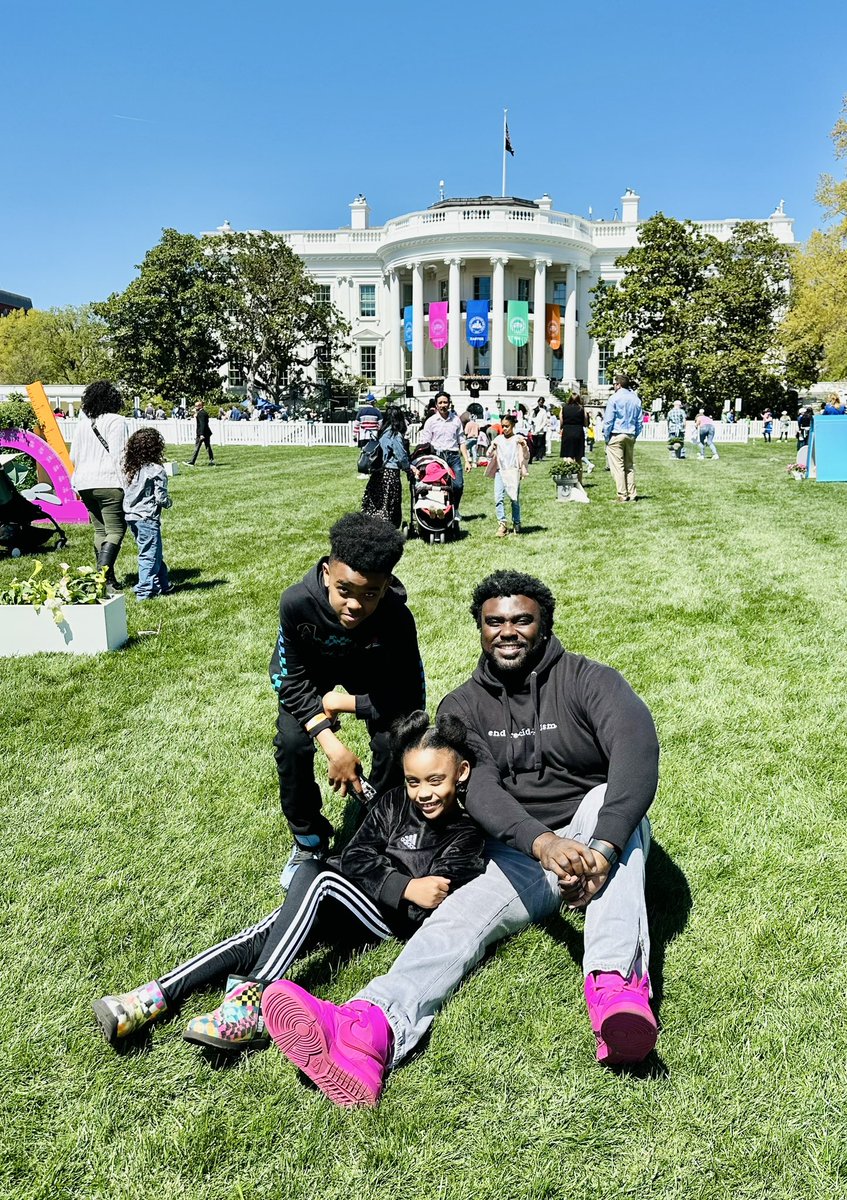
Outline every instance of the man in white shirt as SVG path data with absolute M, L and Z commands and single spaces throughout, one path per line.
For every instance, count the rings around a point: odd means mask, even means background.
M 420 436 L 420 443 L 430 445 L 433 453 L 444 460 L 453 470 L 455 477 L 453 488 L 456 517 L 460 516 L 460 506 L 464 486 L 463 461 L 466 468 L 470 469 L 470 462 L 467 454 L 465 433 L 460 418 L 452 409 L 451 399 L 448 393 L 442 391 L 436 395 L 436 411 L 423 425 Z
M 531 421 L 533 438 L 530 462 L 543 461 L 547 448 L 547 432 L 549 424 L 550 413 L 546 406 L 546 400 L 542 396 L 539 400 Z

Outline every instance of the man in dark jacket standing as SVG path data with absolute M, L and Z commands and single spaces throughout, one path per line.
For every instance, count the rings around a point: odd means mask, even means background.
M 196 427 L 195 449 L 191 460 L 183 465 L 195 465 L 201 446 L 205 445 L 208 455 L 210 465 L 214 465 L 214 458 L 211 446 L 211 430 L 209 417 L 202 400 L 198 400 L 195 405 Z
M 361 794 L 361 761 L 337 736 L 339 714 L 348 713 L 367 723 L 372 753 L 369 781 L 378 794 L 402 782 L 402 774 L 392 759 L 388 731 L 393 721 L 425 706 L 424 679 L 414 619 L 406 604 L 405 590 L 392 573 L 403 552 L 404 538 L 384 519 L 349 512 L 330 529 L 330 553 L 281 595 L 277 641 L 269 668 L 272 683 L 279 699 L 276 746 L 281 806 L 294 837 L 294 846 L 281 882 L 287 888 L 297 867 L 309 858 L 325 858 L 333 828 L 321 811 L 321 793 L 313 775 L 316 743 L 327 758 L 330 785 L 343 796 L 351 790 Z M 347 692 L 333 691 L 338 684 Z
M 658 741 L 650 712 L 617 671 L 565 650 L 552 631 L 555 599 L 543 582 L 523 573 L 499 570 L 476 586 L 471 609 L 481 633 L 482 655 L 472 678 L 445 698 L 440 709 L 465 723 L 476 760 L 468 787 L 466 810 L 488 833 L 486 870 L 440 906 L 398 956 L 390 970 L 360 991 L 352 1009 L 315 1000 L 315 1022 L 324 1041 L 324 1055 L 347 1076 L 378 1078 L 363 1103 L 376 1103 L 385 1070 L 408 1054 L 427 1031 L 438 1009 L 493 943 L 555 913 L 562 903 L 585 911 L 585 994 L 600 1061 L 609 1065 L 641 1061 L 655 1046 L 658 1025 L 650 1007 L 649 938 L 644 891 L 644 868 L 651 833 L 646 815 L 658 781 Z

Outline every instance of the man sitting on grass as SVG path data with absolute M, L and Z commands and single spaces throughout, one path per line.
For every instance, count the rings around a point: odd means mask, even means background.
M 540 580 L 522 573 L 498 570 L 476 586 L 471 610 L 481 634 L 482 655 L 472 678 L 445 698 L 439 711 L 456 716 L 466 725 L 476 762 L 468 786 L 466 809 L 488 835 L 485 872 L 445 900 L 404 948 L 387 974 L 370 982 L 350 1004 L 338 1006 L 319 1000 L 289 981 L 276 982 L 265 993 L 265 1001 L 284 994 L 289 1018 L 296 1009 L 297 1019 L 282 1032 L 268 1026 L 284 1053 L 314 1078 L 332 1078 L 336 1103 L 347 1088 L 348 1103 L 377 1103 L 386 1069 L 406 1056 L 427 1032 L 438 1009 L 493 943 L 555 913 L 562 903 L 585 912 L 585 994 L 599 1061 L 609 1065 L 639 1062 L 654 1048 L 658 1027 L 649 1002 L 649 938 L 643 880 L 651 830 L 646 815 L 658 783 L 658 740 L 649 710 L 617 671 L 565 650 L 553 633 L 554 596 Z
M 388 732 L 391 722 L 425 706 L 424 679 L 414 619 L 407 606 L 405 590 L 391 573 L 403 554 L 404 538 L 389 522 L 359 513 L 347 513 L 330 530 L 330 554 L 281 595 L 278 638 L 270 664 L 270 677 L 280 700 L 274 751 L 278 770 L 281 806 L 294 837 L 294 846 L 280 882 L 285 889 L 302 861 L 325 858 L 333 828 L 321 811 L 322 798 L 313 773 L 316 741 L 327 758 L 329 783 L 344 797 L 350 789 L 361 795 L 361 761 L 337 736 L 339 713 L 350 713 L 367 723 L 372 753 L 370 781 L 377 794 L 402 783 L 399 770 L 392 762 Z M 346 689 L 346 694 L 332 690 L 339 684 Z

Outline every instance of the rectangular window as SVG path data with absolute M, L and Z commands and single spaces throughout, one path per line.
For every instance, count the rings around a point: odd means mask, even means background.
M 242 365 L 236 361 L 230 361 L 228 364 L 228 377 L 227 381 L 230 388 L 239 388 L 243 387 L 245 382 Z
M 517 348 L 517 376 L 524 377 L 528 376 L 529 353 L 528 343 Z
M 361 284 L 359 290 L 359 315 L 362 317 L 376 317 L 376 284 Z
M 412 305 L 412 298 L 413 292 L 411 283 L 403 283 L 402 288 L 402 306 L 404 307 Z
M 490 347 L 487 345 L 481 348 L 478 347 L 473 349 L 473 372 L 475 375 L 486 376 L 490 375 Z
M 556 280 L 553 285 L 553 294 L 552 303 L 564 307 L 566 303 L 566 282 L 563 280 Z
M 531 280 L 527 278 L 519 278 L 517 282 L 518 284 L 518 292 L 517 299 L 520 301 L 530 301 L 530 294 Z
M 362 345 L 360 348 L 360 375 L 370 384 L 376 384 L 376 345 Z
M 491 296 L 491 276 L 476 276 L 473 280 L 473 296 L 474 300 L 490 300 Z
M 598 386 L 605 386 L 610 385 L 612 381 L 610 370 L 610 366 L 614 356 L 614 347 L 613 343 L 600 343 L 598 354 Z
M 327 284 L 317 284 L 315 288 L 315 301 L 319 304 L 331 304 L 331 285 Z
M 328 345 L 317 346 L 315 364 L 316 382 L 321 383 L 327 379 L 330 372 L 331 362 L 331 351 Z
M 448 294 L 448 280 L 439 280 L 439 300 L 443 301 L 447 301 L 449 297 Z

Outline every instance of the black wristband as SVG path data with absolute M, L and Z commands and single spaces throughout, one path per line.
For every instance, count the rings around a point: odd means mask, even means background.
M 327 717 L 314 724 L 311 724 L 305 729 L 309 736 L 314 739 L 319 734 L 328 729 L 333 729 L 338 727 L 331 718 Z
M 601 854 L 606 858 L 611 869 L 619 860 L 619 855 L 612 844 L 604 840 L 596 839 L 592 838 L 587 844 L 588 848 Z

